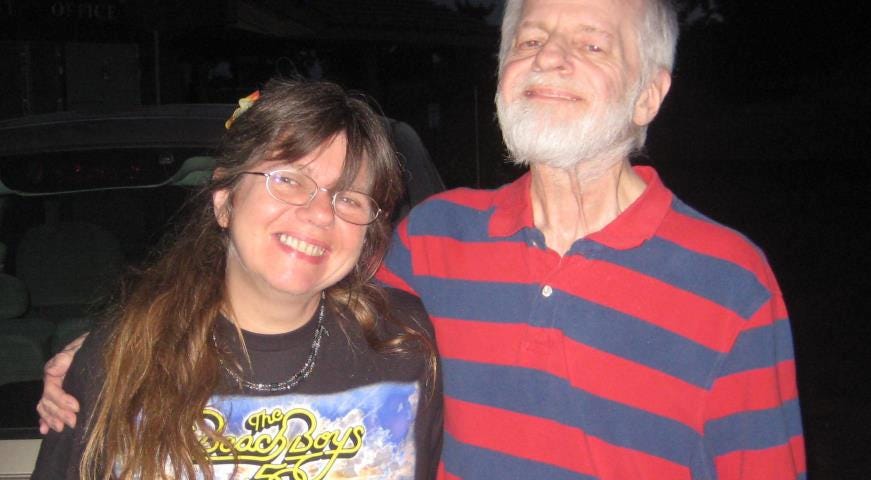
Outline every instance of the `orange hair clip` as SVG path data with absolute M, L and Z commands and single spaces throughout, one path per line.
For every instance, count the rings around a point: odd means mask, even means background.
M 260 90 L 255 91 L 247 96 L 242 98 L 238 100 L 239 107 L 235 109 L 235 110 L 229 119 L 225 123 L 225 129 L 229 129 L 238 116 L 245 112 L 249 108 L 259 99 L 260 95 Z

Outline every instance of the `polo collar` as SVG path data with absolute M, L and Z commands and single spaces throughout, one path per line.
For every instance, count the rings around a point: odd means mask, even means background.
M 647 185 L 641 195 L 613 221 L 601 230 L 588 236 L 588 239 L 615 249 L 627 249 L 639 246 L 654 235 L 669 209 L 674 195 L 663 184 L 654 168 L 646 166 L 636 166 L 632 168 Z M 493 237 L 510 237 L 524 228 L 534 228 L 533 212 L 531 202 L 531 174 L 527 172 L 517 180 L 503 187 L 496 192 L 493 203 L 494 210 L 488 226 L 488 234 Z
M 488 234 L 492 237 L 510 237 L 524 228 L 534 228 L 533 215 L 530 192 L 531 186 L 531 173 L 527 172 L 515 181 L 500 188 L 495 194 L 493 202 L 494 211 L 491 216 L 488 228 Z

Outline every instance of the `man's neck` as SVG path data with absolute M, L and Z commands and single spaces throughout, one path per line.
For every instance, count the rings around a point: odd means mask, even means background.
M 543 232 L 548 247 L 563 256 L 575 241 L 603 229 L 640 196 L 646 187 L 645 183 L 631 168 L 627 158 L 607 160 L 593 160 L 576 165 L 573 169 L 559 169 L 537 164 L 531 167 L 532 180 L 531 193 L 534 221 L 537 228 Z

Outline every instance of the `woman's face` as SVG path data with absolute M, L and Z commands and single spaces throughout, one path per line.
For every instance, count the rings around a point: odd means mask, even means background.
M 349 223 L 335 216 L 331 204 L 331 194 L 320 190 L 308 205 L 294 206 L 276 200 L 267 192 L 265 176 L 242 174 L 234 192 L 220 191 L 214 194 L 214 204 L 219 224 L 229 230 L 230 241 L 228 250 L 227 283 L 232 298 L 234 289 L 248 297 L 247 301 L 257 301 L 275 298 L 280 300 L 295 299 L 305 303 L 345 277 L 355 265 L 361 252 L 367 227 Z M 341 175 L 345 157 L 347 141 L 344 134 L 340 134 L 305 157 L 291 163 L 278 158 L 264 161 L 249 171 L 269 172 L 281 169 L 297 169 L 312 178 L 321 187 L 332 189 Z M 370 184 L 368 168 L 364 165 L 350 189 L 368 193 Z

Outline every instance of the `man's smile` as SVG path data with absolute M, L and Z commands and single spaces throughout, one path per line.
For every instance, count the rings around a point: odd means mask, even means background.
M 568 91 L 560 89 L 547 87 L 531 87 L 524 89 L 523 94 L 525 97 L 533 99 L 570 101 L 572 102 L 581 101 L 582 98 Z

